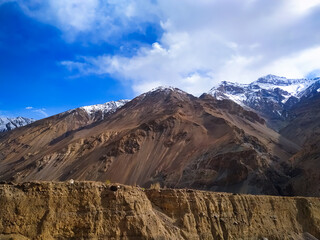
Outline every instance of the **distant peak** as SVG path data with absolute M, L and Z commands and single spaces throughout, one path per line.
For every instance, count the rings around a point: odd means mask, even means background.
M 171 94 L 175 95 L 186 96 L 191 95 L 186 92 L 178 88 L 170 86 L 160 86 L 153 89 L 138 96 L 136 99 L 140 99 L 141 100 L 146 98 L 147 97 L 162 96 L 167 95 L 171 95 Z
M 112 113 L 130 101 L 131 100 L 120 100 L 116 101 L 112 101 L 101 104 L 99 104 L 87 106 L 80 107 L 80 109 L 82 109 L 87 112 L 88 115 L 92 117 L 94 116 L 96 112 L 101 112 L 102 114 L 102 118 L 104 118 L 104 115 L 108 113 Z
M 171 86 L 160 86 L 156 88 L 155 88 L 145 94 L 156 92 L 164 92 L 166 93 L 175 92 L 183 94 L 187 94 L 186 92 L 178 88 Z
M 283 82 L 288 80 L 287 78 L 283 77 L 270 74 L 259 78 L 257 81 L 257 82 L 264 83 L 275 83 L 280 81 Z
M 161 91 L 183 91 L 179 89 L 172 86 L 159 86 L 157 87 L 152 89 L 150 92 Z
M 35 119 L 22 117 L 8 118 L 10 117 L 0 117 L 0 132 L 3 132 L 7 131 L 20 127 L 27 125 L 35 121 Z
M 282 79 L 287 79 L 284 77 L 271 74 L 269 74 L 260 78 L 273 79 L 277 79 L 281 78 Z

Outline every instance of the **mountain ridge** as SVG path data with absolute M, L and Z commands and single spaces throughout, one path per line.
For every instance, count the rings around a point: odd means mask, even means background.
M 320 78 L 308 79 L 288 79 L 284 77 L 280 77 L 273 75 L 268 75 L 248 84 L 242 84 L 223 81 L 217 86 L 212 88 L 208 93 L 220 100 L 224 99 L 228 99 L 257 112 L 266 119 L 269 126 L 276 130 L 279 130 L 284 127 L 287 123 L 286 121 L 290 114 L 290 108 L 297 104 L 301 99 L 310 97 L 313 94 L 320 88 Z
M 261 77 L 249 84 L 239 84 L 241 83 L 223 81 L 211 89 L 208 93 L 219 100 L 228 99 L 246 108 L 256 111 L 261 114 L 269 120 L 267 114 L 257 106 L 260 104 L 259 99 L 263 98 L 270 98 L 263 104 L 266 104 L 268 109 L 271 109 L 273 117 L 283 120 L 287 117 L 288 113 L 287 110 L 303 98 L 309 98 L 320 91 L 320 79 L 319 77 L 311 79 L 288 79 L 284 77 L 280 77 L 275 75 L 270 74 L 263 77 Z M 112 113 L 131 100 L 119 100 L 117 101 L 111 101 L 101 104 L 97 104 L 71 109 L 60 114 L 68 113 L 77 109 L 81 109 L 85 111 L 92 120 L 102 120 L 104 116 Z M 190 94 L 172 86 L 160 86 L 140 95 L 141 97 L 156 91 L 180 91 L 181 93 Z M 6 129 L 0 127 L 0 132 L 11 130 L 17 127 L 27 125 L 33 121 L 29 121 L 24 124 L 10 126 Z M 274 129 L 278 130 L 282 127 L 275 127 L 271 124 Z
M 3 132 L 9 131 L 14 129 L 20 127 L 27 125 L 37 120 L 34 120 L 36 119 L 21 117 L 10 118 L 8 117 L 0 117 L 0 133 Z
M 290 141 L 294 136 L 278 133 L 267 126 L 268 122 L 257 113 L 228 99 L 219 100 L 209 94 L 203 94 L 199 98 L 173 87 L 159 87 L 138 96 L 129 102 L 125 101 L 97 106 L 88 109 L 80 108 L 70 110 L 35 122 L 25 127 L 8 132 L 0 139 L 0 180 L 22 181 L 37 180 L 66 180 L 70 179 L 102 181 L 109 180 L 127 184 L 146 186 L 158 182 L 163 186 L 179 188 L 189 187 L 199 189 L 243 193 L 280 195 L 311 194 L 310 192 L 297 190 L 302 178 L 300 161 L 292 161 L 296 153 L 301 155 L 306 148 L 299 142 Z M 307 88 L 309 93 L 319 95 L 316 86 Z M 299 116 L 299 110 L 292 113 L 293 121 Z M 300 103 L 310 101 L 306 96 Z M 105 108 L 111 112 L 103 112 Z M 308 115 L 311 109 L 307 109 Z
M 234 102 L 227 100 L 220 101 L 210 96 L 196 97 L 174 88 L 160 88 L 137 97 L 100 121 L 92 122 L 84 110 L 76 110 L 38 121 L 28 128 L 13 131 L 0 141 L 0 149 L 2 153 L 0 157 L 0 179 L 17 181 L 38 180 L 66 180 L 71 178 L 82 180 L 108 180 L 129 184 L 138 184 L 145 187 L 158 181 L 162 186 L 180 187 L 189 187 L 220 191 L 273 194 L 287 194 L 284 184 L 289 177 L 286 172 L 289 166 L 286 161 L 293 153 L 299 151 L 299 147 L 265 126 L 265 121 L 255 113 L 244 109 Z
M 64 112 L 56 114 L 57 115 L 65 115 L 76 112 L 83 111 L 87 114 L 88 118 L 88 120 L 92 121 L 92 122 L 105 119 L 104 118 L 104 117 L 115 112 L 118 108 L 122 107 L 125 104 L 131 100 L 120 100 L 116 101 L 111 101 L 101 104 L 97 104 L 85 106 L 80 107 L 68 110 Z M 20 127 L 25 126 L 37 121 L 37 120 L 30 118 L 20 117 L 12 118 L 4 117 L 0 117 L 0 133 L 3 132 L 3 133 L 14 129 Z M 49 118 L 53 116 L 48 117 Z

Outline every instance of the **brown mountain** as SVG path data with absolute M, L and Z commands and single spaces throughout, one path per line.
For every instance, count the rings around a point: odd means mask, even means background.
M 295 169 L 295 173 L 291 181 L 291 186 L 296 193 L 301 195 L 318 196 L 320 195 L 320 126 L 320 95 L 319 93 L 309 98 L 306 98 L 295 106 L 292 111 L 294 117 L 288 126 L 287 126 L 279 132 L 303 147 L 301 150 L 291 158 L 292 165 Z
M 17 181 L 36 180 L 66 180 L 70 179 L 103 181 L 108 180 L 128 184 L 138 184 L 144 187 L 156 182 L 169 187 L 188 187 L 221 191 L 248 193 L 281 194 L 292 194 L 291 189 L 284 188 L 291 175 L 288 159 L 299 150 L 298 146 L 267 127 L 262 119 L 257 114 L 247 110 L 228 100 L 219 101 L 208 95 L 197 98 L 178 89 L 168 88 L 164 89 L 160 89 L 141 95 L 128 103 L 114 113 L 99 121 L 91 121 L 83 110 L 79 109 L 45 119 L 3 135 L 0 140 L 0 179 Z

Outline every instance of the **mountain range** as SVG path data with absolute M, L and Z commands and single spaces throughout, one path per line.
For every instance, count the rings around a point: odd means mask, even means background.
M 34 119 L 22 117 L 11 118 L 5 117 L 0 117 L 0 132 L 3 132 L 12 130 L 16 128 L 24 126 L 31 123 L 35 121 Z
M 320 196 L 319 153 L 319 122 L 320 118 L 319 99 L 319 79 L 289 79 L 269 75 L 249 84 L 239 84 L 228 82 L 223 82 L 198 98 L 176 88 L 158 88 L 143 94 L 130 101 L 124 100 L 98 105 L 83 107 L 67 111 L 0 135 L 0 180 L 11 181 L 44 180 L 69 180 L 67 179 L 109 181 L 133 185 L 148 186 L 158 182 L 163 186 L 178 188 L 192 188 L 239 193 Z
M 292 117 L 290 109 L 304 98 L 309 98 L 317 94 L 320 90 L 320 78 L 308 79 L 288 79 L 284 77 L 280 77 L 273 75 L 268 75 L 248 84 L 241 84 L 224 81 L 220 84 L 209 91 L 209 94 L 220 100 L 223 99 L 228 99 L 234 101 L 242 106 L 258 112 L 262 117 L 266 118 L 268 126 L 276 130 L 279 130 L 285 126 Z

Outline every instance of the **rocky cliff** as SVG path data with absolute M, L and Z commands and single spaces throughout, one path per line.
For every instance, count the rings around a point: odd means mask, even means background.
M 0 239 L 239 239 L 313 239 L 320 238 L 320 198 L 239 195 L 191 190 L 175 190 L 171 189 L 151 190 L 146 190 L 136 187 L 123 186 L 117 191 L 111 191 L 110 186 L 97 182 L 31 182 L 16 184 L 0 184 Z

